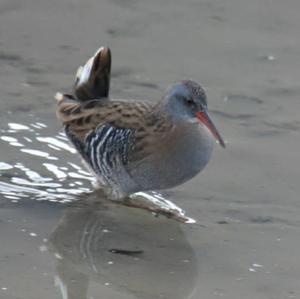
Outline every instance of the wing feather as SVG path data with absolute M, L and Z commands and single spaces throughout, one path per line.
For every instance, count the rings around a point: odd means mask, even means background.
M 57 116 L 68 129 L 72 136 L 78 140 L 78 142 L 84 143 L 89 135 L 93 132 L 95 132 L 104 126 L 108 125 L 117 129 L 128 129 L 134 132 L 134 140 L 129 152 L 129 160 L 135 161 L 143 159 L 151 154 L 155 147 L 159 147 L 164 137 L 165 133 L 172 129 L 172 122 L 167 118 L 157 116 L 154 112 L 153 106 L 147 103 L 135 101 L 126 101 L 92 100 L 85 102 L 78 102 L 68 95 L 61 95 L 58 98 L 58 103 Z

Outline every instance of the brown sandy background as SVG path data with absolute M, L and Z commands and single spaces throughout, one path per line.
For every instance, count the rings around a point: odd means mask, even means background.
M 115 277 L 115 272 L 96 274 L 82 262 L 62 263 L 59 255 L 55 257 L 44 245 L 62 217 L 66 221 L 68 213 L 60 204 L 46 200 L 37 202 L 35 195 L 14 199 L 12 193 L 25 184 L 15 179 L 32 175 L 24 170 L 21 174 L 19 163 L 55 183 L 60 180 L 49 173 L 43 165 L 45 158 L 27 154 L 11 144 L 7 138 L 0 140 L 0 162 L 6 163 L 0 170 L 0 299 L 64 298 L 53 282 L 60 266 L 71 275 L 73 270 L 82 274 L 73 279 L 77 287 L 68 299 L 90 298 L 194 298 L 269 299 L 300 298 L 299 146 L 300 74 L 300 2 L 296 0 L 227 0 L 148 1 L 126 0 L 53 0 L 49 1 L 35 0 L 0 0 L 0 116 L 2 136 L 31 140 L 31 147 L 38 146 L 35 132 L 28 130 L 15 132 L 9 130 L 9 123 L 18 123 L 30 127 L 31 123 L 42 123 L 46 125 L 40 136 L 54 136 L 61 128 L 55 118 L 55 103 L 53 96 L 57 90 L 66 91 L 70 88 L 77 68 L 101 45 L 110 45 L 113 55 L 113 70 L 111 93 L 113 97 L 159 99 L 169 83 L 189 76 L 200 82 L 207 89 L 209 105 L 218 126 L 228 143 L 226 151 L 216 146 L 213 158 L 206 170 L 190 182 L 171 192 L 171 198 L 198 221 L 198 225 L 178 227 L 161 219 L 162 225 L 171 227 L 169 232 L 153 231 L 153 236 L 181 236 L 177 247 L 168 243 L 170 254 L 175 258 L 158 270 L 164 283 L 159 287 L 150 280 L 157 275 L 131 276 L 135 284 L 122 286 L 122 277 Z M 79 164 L 77 157 L 66 151 L 60 153 L 56 165 L 70 161 Z M 184 272 L 179 265 L 182 249 L 189 257 L 185 263 L 192 262 L 193 266 Z M 47 193 L 51 187 L 40 184 L 30 187 Z M 151 248 L 151 238 L 140 242 L 143 249 Z M 160 252 L 154 252 L 148 259 L 158 263 Z M 60 181 L 63 187 L 73 183 L 72 178 Z M 51 154 L 54 150 L 43 144 L 42 150 Z M 88 292 L 83 291 L 86 280 L 91 281 Z M 97 256 L 96 263 L 102 269 L 101 258 Z M 125 268 L 125 261 L 119 261 L 120 270 Z M 175 282 L 167 278 L 177 272 Z M 71 249 L 63 260 L 73 256 Z M 139 269 L 143 273 L 148 270 L 146 266 Z M 72 229 L 66 224 L 66 234 Z M 85 188 L 90 188 L 89 183 L 84 181 Z M 115 282 L 105 286 L 107 280 Z M 120 219 L 113 214 L 112 219 Z M 6 190 L 9 185 L 11 194 Z

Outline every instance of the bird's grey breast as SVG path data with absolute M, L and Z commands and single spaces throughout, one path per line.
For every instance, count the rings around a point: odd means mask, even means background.
M 183 183 L 198 174 L 205 166 L 208 162 L 211 156 L 213 145 L 213 140 L 207 129 L 201 125 L 197 124 L 188 124 L 188 126 L 179 126 L 166 138 L 161 140 L 159 144 L 157 144 L 157 150 L 149 157 L 143 161 L 143 165 L 135 165 L 135 169 L 130 169 L 136 181 L 139 185 L 146 186 L 150 189 L 165 189 L 173 187 Z

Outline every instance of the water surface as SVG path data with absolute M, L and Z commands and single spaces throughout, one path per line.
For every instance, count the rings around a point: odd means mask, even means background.
M 165 298 L 180 299 L 241 298 L 276 299 L 300 297 L 299 145 L 300 71 L 299 16 L 300 2 L 295 0 L 230 1 L 117 1 L 44 1 L 30 0 L 24 1 L 5 0 L 0 3 L 0 117 L 0 298 L 9 299 L 86 299 L 107 298 L 136 299 Z M 167 198 L 185 210 L 198 223 L 186 225 L 142 210 L 114 204 L 106 200 L 101 193 L 93 191 L 93 179 L 85 170 L 76 154 L 65 138 L 55 117 L 55 103 L 53 96 L 56 91 L 69 91 L 77 68 L 101 45 L 110 45 L 113 55 L 113 75 L 110 94 L 117 98 L 140 98 L 154 101 L 160 98 L 167 85 L 182 78 L 193 78 L 205 87 L 213 117 L 229 145 L 225 151 L 216 145 L 212 160 L 204 171 L 193 180 L 165 194 Z

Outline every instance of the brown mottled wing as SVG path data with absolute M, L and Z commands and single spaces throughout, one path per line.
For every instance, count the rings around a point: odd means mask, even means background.
M 83 103 L 73 100 L 71 96 L 65 95 L 61 95 L 56 97 L 58 98 L 58 104 L 57 115 L 64 125 L 67 125 L 70 131 L 80 142 L 84 143 L 85 139 L 91 132 L 96 130 L 103 126 L 109 125 L 116 128 L 130 129 L 134 131 L 134 142 L 128 157 L 130 161 L 138 161 L 143 159 L 151 154 L 164 138 L 164 133 L 171 129 L 171 123 L 164 118 L 158 117 L 153 112 L 153 106 L 147 103 L 135 101 L 110 101 L 102 99 L 100 100 L 91 100 Z

